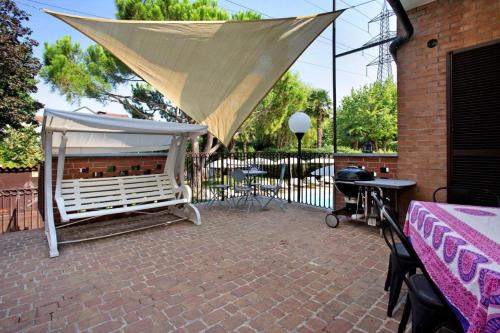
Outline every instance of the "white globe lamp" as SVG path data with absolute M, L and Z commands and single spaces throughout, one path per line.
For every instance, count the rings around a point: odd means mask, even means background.
M 289 118 L 289 122 L 288 122 L 290 130 L 295 134 L 302 134 L 303 137 L 303 135 L 311 126 L 311 121 L 309 116 L 303 112 L 296 112 Z
M 311 126 L 311 121 L 309 116 L 303 112 L 295 112 L 289 119 L 288 125 L 291 131 L 296 135 L 298 142 L 298 202 L 301 203 L 301 180 L 302 176 L 301 163 L 301 141 L 304 135 Z

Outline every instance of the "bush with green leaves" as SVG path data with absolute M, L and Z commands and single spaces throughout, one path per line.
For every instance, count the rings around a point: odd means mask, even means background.
M 5 131 L 5 135 L 0 142 L 0 164 L 2 167 L 11 168 L 30 167 L 37 166 L 43 159 L 43 154 L 40 143 L 40 135 L 37 131 L 35 126 L 26 126 L 18 129 L 8 126 Z

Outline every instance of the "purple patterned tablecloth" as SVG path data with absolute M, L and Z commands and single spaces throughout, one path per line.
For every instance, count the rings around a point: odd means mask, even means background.
M 408 210 L 404 231 L 409 238 L 415 250 L 435 284 L 440 289 L 459 319 L 466 333 L 491 332 L 500 332 L 500 208 L 495 208 L 432 203 L 430 202 L 412 201 Z

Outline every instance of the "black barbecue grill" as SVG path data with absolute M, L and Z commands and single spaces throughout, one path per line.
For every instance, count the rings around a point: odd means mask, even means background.
M 345 206 L 343 208 L 333 211 L 326 216 L 325 221 L 327 225 L 334 228 L 338 226 L 340 220 L 337 215 L 348 215 L 357 214 L 362 208 L 362 195 L 360 191 L 360 186 L 354 184 L 355 181 L 365 181 L 374 180 L 373 174 L 363 168 L 354 166 L 348 167 L 338 171 L 335 176 L 335 188 L 344 195 Z

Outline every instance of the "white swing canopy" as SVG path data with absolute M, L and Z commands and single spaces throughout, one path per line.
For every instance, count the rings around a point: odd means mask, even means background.
M 101 115 L 95 115 L 45 109 L 42 133 L 42 139 L 45 144 L 47 132 L 53 133 L 52 142 L 52 152 L 57 154 L 63 135 L 67 136 L 66 155 L 78 155 L 87 156 L 92 154 L 107 153 L 142 152 L 160 151 L 168 149 L 173 136 L 191 137 L 206 134 L 207 126 L 202 125 L 166 122 L 116 117 Z
M 184 218 L 192 220 L 197 225 L 201 224 L 200 216 L 196 207 L 191 204 L 191 189 L 184 181 L 184 164 L 187 140 L 206 133 L 208 127 L 200 125 L 175 123 L 84 114 L 46 109 L 44 115 L 42 130 L 42 137 L 45 154 L 45 161 L 52 161 L 52 154 L 57 154 L 57 168 L 54 198 L 63 222 L 163 207 L 169 207 L 169 211 Z M 63 180 L 65 157 L 67 153 L 77 156 L 86 156 L 97 153 L 142 152 L 160 151 L 168 149 L 168 155 L 163 173 L 137 176 L 113 177 Z M 45 216 L 45 229 L 49 244 L 51 258 L 59 255 L 56 228 L 54 221 L 52 198 L 52 163 L 46 163 L 44 172 Z

